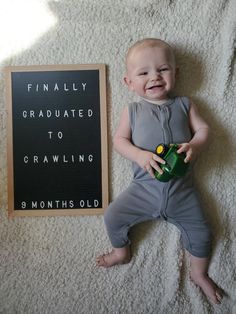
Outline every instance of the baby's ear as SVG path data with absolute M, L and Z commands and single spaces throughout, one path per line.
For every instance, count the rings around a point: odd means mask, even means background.
M 180 69 L 181 68 L 177 67 L 175 69 L 175 78 L 178 78 L 180 73 Z
M 130 79 L 126 74 L 123 79 L 124 82 L 129 89 L 130 90 L 132 90 L 132 84 Z
M 128 86 L 130 85 L 130 80 L 126 74 L 123 79 L 124 83 Z

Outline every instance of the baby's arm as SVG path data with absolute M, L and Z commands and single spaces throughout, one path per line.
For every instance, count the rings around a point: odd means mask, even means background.
M 178 153 L 185 152 L 186 154 L 185 162 L 188 162 L 195 159 L 198 155 L 204 148 L 206 145 L 208 141 L 209 135 L 209 127 L 208 125 L 200 115 L 196 107 L 192 102 L 190 106 L 189 116 L 189 120 L 191 129 L 193 133 L 193 137 L 189 143 L 183 143 L 179 145 Z
M 130 125 L 128 107 L 126 106 L 122 112 L 118 127 L 115 133 L 113 141 L 115 150 L 123 156 L 128 159 L 137 163 L 141 167 L 150 173 L 151 176 L 154 177 L 154 173 L 153 168 L 157 170 L 158 172 L 163 173 L 159 166 L 157 162 L 161 163 L 165 163 L 161 158 L 149 151 L 143 150 L 135 146 L 131 141 L 131 129 Z

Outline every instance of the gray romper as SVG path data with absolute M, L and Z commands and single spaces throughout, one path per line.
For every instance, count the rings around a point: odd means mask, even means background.
M 152 178 L 146 171 L 133 162 L 132 164 L 134 175 L 133 179 L 129 187 L 116 198 L 109 206 L 105 212 L 104 219 L 107 230 L 111 243 L 114 248 L 120 248 L 125 246 L 130 243 L 128 236 L 129 229 L 136 224 L 145 221 L 158 218 L 162 218 L 178 227 L 181 232 L 184 247 L 193 255 L 199 257 L 209 257 L 211 248 L 211 233 L 196 194 L 193 187 L 192 181 L 191 168 L 183 178 L 172 179 L 168 182 L 164 183 Z M 177 97 L 172 99 L 160 106 L 151 103 L 144 100 L 129 105 L 129 116 L 132 135 L 131 141 L 136 146 L 142 149 L 154 152 L 157 145 L 161 143 L 169 144 L 189 142 L 192 136 L 189 124 L 188 112 L 190 107 L 188 98 L 182 97 Z

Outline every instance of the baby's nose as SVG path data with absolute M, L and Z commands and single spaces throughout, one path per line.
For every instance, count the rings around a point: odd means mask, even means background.
M 152 81 L 153 80 L 156 80 L 161 79 L 161 75 L 160 72 L 153 72 L 151 76 Z

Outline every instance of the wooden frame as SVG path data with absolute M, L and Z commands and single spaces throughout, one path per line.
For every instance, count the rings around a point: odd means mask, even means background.
M 86 64 L 82 65 L 60 65 L 18 66 L 6 67 L 7 105 L 7 111 L 8 115 L 7 122 L 7 140 L 8 162 L 8 212 L 10 217 L 19 216 L 55 216 L 78 215 L 90 215 L 101 214 L 108 205 L 108 159 L 107 136 L 107 119 L 106 96 L 106 69 L 104 64 Z M 57 201 L 58 197 L 54 200 L 44 200 L 43 196 L 39 199 L 31 201 L 23 201 L 19 203 L 16 196 L 17 192 L 24 183 L 28 184 L 27 181 L 27 175 L 21 180 L 22 175 L 18 175 L 16 169 L 31 167 L 31 170 L 27 170 L 27 171 L 32 179 L 30 174 L 39 165 L 32 162 L 30 167 L 29 165 L 29 157 L 24 155 L 24 159 L 17 157 L 18 151 L 16 146 L 20 147 L 19 142 L 23 141 L 23 143 L 27 142 L 27 136 L 18 136 L 22 129 L 26 129 L 24 134 L 31 134 L 30 126 L 27 131 L 27 125 L 33 125 L 31 117 L 34 117 L 35 110 L 27 111 L 30 106 L 35 109 L 34 102 L 38 102 L 39 93 L 41 91 L 42 107 L 45 107 L 45 102 L 49 105 L 47 102 L 47 95 L 50 85 L 46 83 L 42 86 L 42 75 L 46 77 L 45 79 L 47 82 L 47 76 L 54 75 L 55 81 L 54 89 L 49 93 L 57 95 L 60 92 L 62 96 L 55 96 L 59 102 L 67 101 L 68 94 L 73 101 L 77 97 L 79 103 L 84 102 L 80 99 L 79 90 L 84 91 L 84 101 L 88 102 L 92 96 L 94 100 L 93 83 L 94 79 L 96 82 L 94 90 L 99 90 L 97 97 L 91 106 L 98 102 L 99 106 L 98 110 L 90 108 L 91 116 L 93 112 L 93 117 L 89 120 L 88 115 L 85 119 L 82 113 L 80 121 L 85 120 L 89 122 L 82 123 L 91 125 L 88 129 L 97 134 L 91 137 L 88 142 L 89 146 L 93 140 L 98 147 L 98 154 L 94 154 L 93 158 L 99 160 L 100 174 L 97 174 L 96 193 L 100 195 L 101 193 L 101 200 L 96 199 L 94 201 L 77 200 L 75 201 L 68 196 L 68 200 L 64 200 Z M 58 81 L 62 75 L 71 75 L 78 77 L 78 82 L 81 75 L 82 76 L 87 75 L 89 83 L 84 83 L 80 87 L 73 83 L 73 89 L 70 84 L 71 91 L 67 85 L 66 85 L 60 90 Z M 68 117 L 68 110 L 65 108 L 64 116 L 60 123 L 66 123 L 66 129 L 69 129 L 68 125 L 73 124 L 75 119 Z M 25 89 L 26 84 L 22 85 L 24 88 L 21 87 L 23 76 L 23 81 L 26 82 L 27 75 L 30 75 L 33 83 L 28 83 L 27 85 L 28 91 L 23 95 L 20 91 Z M 48 123 L 44 118 L 42 109 L 40 114 L 35 119 L 36 123 L 40 124 L 40 121 L 46 121 L 45 123 Z M 84 170 L 82 165 L 76 166 L 72 165 L 73 169 L 80 169 L 81 173 L 84 171 L 83 178 L 85 178 L 85 172 L 88 173 L 86 165 Z M 62 161 L 66 163 L 58 167 L 59 172 L 55 170 L 55 174 L 58 174 L 61 169 L 65 169 L 67 160 Z M 20 109 L 21 115 L 15 113 L 21 105 L 28 109 L 24 110 Z M 88 182 L 88 193 L 92 193 L 89 187 L 89 182 L 95 186 L 95 183 L 91 180 L 92 176 Z M 66 143 L 65 147 L 69 146 L 69 149 L 74 148 L 75 144 L 71 141 L 71 147 Z M 58 127 L 55 116 L 52 124 L 55 122 L 55 130 Z M 31 100 L 27 103 L 28 95 L 32 92 Z M 67 188 L 68 182 L 71 184 L 66 177 L 65 189 Z M 66 116 L 71 121 L 67 123 L 64 121 Z M 49 138 L 50 132 L 52 138 L 52 132 L 50 131 L 47 135 L 48 136 L 47 143 L 49 142 Z M 39 80 L 41 83 L 37 84 L 37 76 L 41 76 Z M 79 129 L 79 134 L 85 133 L 83 129 Z M 90 167 L 91 164 L 94 169 L 93 161 L 91 161 L 87 167 Z M 100 122 L 100 137 L 97 131 Z M 63 147 L 63 140 L 61 137 L 60 147 Z M 40 141 L 36 136 L 35 141 L 39 143 L 40 147 Z M 98 126 L 93 131 L 93 123 Z M 76 155 L 71 155 L 73 163 Z M 52 169 L 56 165 L 48 166 L 48 169 Z M 92 76 L 97 77 L 98 74 L 98 83 Z M 70 111 L 75 115 L 76 109 Z M 49 182 L 44 172 L 44 178 L 46 178 L 46 182 Z M 35 132 L 37 136 L 37 130 L 42 129 L 38 127 Z M 32 149 L 32 142 L 29 146 L 29 149 Z M 22 95 L 22 103 L 19 105 L 20 100 Z M 76 128 L 80 123 L 80 122 L 76 122 Z M 83 138 L 81 142 L 85 143 L 85 138 Z M 34 155 L 34 162 L 38 160 Z M 68 168 L 72 174 L 75 172 Z M 22 204 L 20 208 L 16 203 Z M 100 144 L 96 144 L 99 138 Z M 60 185 L 60 188 L 64 194 L 64 191 Z M 82 112 L 83 109 L 78 110 L 78 112 Z M 40 84 L 42 89 L 39 92 Z M 90 122 L 93 118 L 95 122 Z M 75 96 L 71 94 L 76 92 Z M 42 95 L 43 91 L 46 95 Z M 61 108 L 64 104 L 60 104 Z M 47 113 L 51 112 L 49 109 Z M 42 145 L 44 148 L 44 141 Z M 21 199 L 24 200 L 25 196 Z M 42 165 L 43 170 L 44 165 Z

